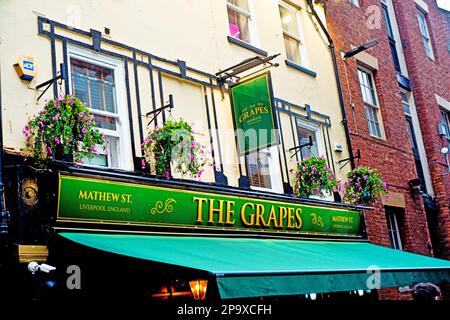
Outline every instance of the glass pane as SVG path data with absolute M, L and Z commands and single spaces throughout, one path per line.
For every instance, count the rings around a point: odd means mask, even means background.
M 300 54 L 300 50 L 298 41 L 284 34 L 284 39 L 286 51 L 286 55 L 287 59 L 296 63 L 299 64 L 301 63 Z
M 232 4 L 248 12 L 249 11 L 248 0 L 228 0 L 228 3 Z
M 268 152 L 264 151 L 260 151 L 258 152 L 254 152 L 247 155 L 247 162 L 249 171 L 248 174 L 251 186 L 270 189 L 271 187 L 270 171 L 269 164 L 269 158 L 270 156 Z
M 117 113 L 117 106 L 115 94 L 114 70 L 112 69 L 100 66 L 73 58 L 70 59 L 72 75 L 72 88 L 75 95 L 88 105 L 87 106 L 93 109 Z
M 410 115 L 411 115 L 411 111 L 410 108 L 408 96 L 406 93 L 402 92 L 400 93 L 402 100 L 403 110 L 405 114 Z
M 107 160 L 107 156 L 105 155 L 96 155 L 91 159 L 87 157 L 83 160 L 84 164 L 91 165 L 107 167 L 108 165 Z
M 306 159 L 312 157 L 317 157 L 318 155 L 318 149 L 316 137 L 316 132 L 312 130 L 299 126 L 297 126 L 298 135 L 299 139 L 299 145 L 303 145 L 308 143 L 310 142 L 310 138 L 308 137 L 311 137 L 313 145 L 309 147 L 303 147 L 301 153 L 302 159 Z
M 282 29 L 297 37 L 299 37 L 299 30 L 297 18 L 295 12 L 292 11 L 280 5 L 279 8 L 282 27 Z
M 248 17 L 230 8 L 228 8 L 229 29 L 230 33 L 231 36 L 244 41 L 249 42 L 250 42 L 249 25 L 248 21 Z
M 106 146 L 108 153 L 107 152 L 108 159 L 108 163 L 110 167 L 117 168 L 119 167 L 119 157 L 118 159 L 119 151 L 119 139 L 116 137 L 107 136 L 106 139 Z
M 116 118 L 110 117 L 109 117 L 102 115 L 94 114 L 95 120 L 98 127 L 103 129 L 114 130 L 114 131 L 117 130 L 117 122 Z
M 387 30 L 387 33 L 389 37 L 394 38 L 393 32 L 392 29 L 391 23 L 387 6 L 383 4 L 382 6 L 383 12 L 384 17 Z

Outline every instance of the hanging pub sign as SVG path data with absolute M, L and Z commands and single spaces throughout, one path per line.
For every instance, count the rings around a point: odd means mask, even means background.
M 230 87 L 230 93 L 233 117 L 239 154 L 243 155 L 256 150 L 268 147 L 277 143 L 276 125 L 272 90 L 270 72 L 266 73 L 244 81 Z
M 268 232 L 360 237 L 360 215 L 359 211 L 301 204 L 294 202 L 269 200 L 195 190 L 176 189 L 165 187 L 96 179 L 65 175 L 59 175 L 59 191 L 57 221 L 61 221 L 101 223 L 103 228 L 105 223 L 132 225 L 185 227 L 200 229 L 212 228 L 224 230 L 229 229 Z

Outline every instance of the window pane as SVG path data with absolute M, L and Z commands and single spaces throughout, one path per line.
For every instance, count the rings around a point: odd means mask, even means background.
M 409 103 L 409 99 L 407 94 L 403 92 L 400 93 L 402 100 L 403 110 L 405 114 L 410 115 L 411 115 L 411 112 Z
M 117 106 L 115 94 L 114 71 L 113 69 L 108 68 L 82 61 L 77 59 L 71 58 L 72 84 L 73 93 L 89 107 L 93 109 L 105 111 L 113 113 L 117 113 Z
M 369 133 L 373 136 L 375 136 L 381 138 L 381 131 L 380 126 L 378 120 L 378 109 L 369 105 L 366 105 L 366 115 L 368 123 Z
M 117 122 L 116 118 L 104 116 L 105 115 L 94 114 L 95 120 L 98 127 L 103 129 L 114 130 L 114 131 L 118 129 L 117 128 L 116 122 Z
M 301 153 L 302 159 L 306 159 L 312 157 L 318 157 L 318 149 L 316 137 L 316 132 L 300 126 L 297 126 L 298 135 L 299 141 L 299 145 L 303 145 L 306 144 L 310 142 L 310 138 L 311 136 L 313 145 L 310 147 L 303 147 Z
M 258 152 L 254 152 L 247 155 L 247 159 L 248 169 L 249 170 L 248 174 L 251 186 L 270 189 L 271 187 L 270 171 L 269 164 L 269 160 L 270 154 L 266 151 L 260 151 Z
M 388 9 L 386 5 L 382 4 L 382 8 L 385 21 L 387 32 L 387 33 L 390 38 L 394 38 L 393 31 L 392 32 L 392 27 L 389 15 Z
M 235 38 L 243 40 L 243 41 L 250 42 L 249 25 L 248 17 L 230 8 L 228 8 L 228 13 L 229 25 L 230 35 Z
M 374 106 L 378 105 L 377 104 L 375 93 L 374 84 L 373 86 L 372 78 L 370 74 L 363 70 L 358 69 L 358 73 L 359 77 L 361 91 L 363 99 L 363 101 Z
M 280 5 L 279 8 L 282 27 L 283 30 L 297 37 L 299 37 L 299 30 L 297 18 L 295 12 L 292 11 Z
M 301 63 L 299 42 L 285 34 L 284 35 L 284 39 L 286 51 L 286 55 L 287 59 L 296 63 L 299 64 Z
M 448 139 L 449 137 L 450 139 L 450 126 L 449 117 L 446 111 L 442 110 L 441 111 L 442 124 L 446 133 Z
M 246 11 L 249 11 L 248 0 L 228 0 L 228 3 L 232 4 Z

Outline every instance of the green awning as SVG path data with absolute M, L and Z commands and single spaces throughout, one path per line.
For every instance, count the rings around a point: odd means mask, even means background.
M 206 271 L 215 275 L 221 297 L 225 299 L 234 298 L 287 295 L 372 289 L 378 283 L 381 288 L 411 285 L 420 282 L 444 283 L 450 281 L 450 261 L 433 258 L 391 249 L 364 242 L 342 242 L 272 239 L 238 238 L 186 236 L 163 236 L 73 233 L 60 233 L 61 236 L 86 246 L 121 255 Z

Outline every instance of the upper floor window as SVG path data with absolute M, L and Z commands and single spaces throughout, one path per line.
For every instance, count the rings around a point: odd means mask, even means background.
M 311 142 L 312 144 L 311 146 L 307 146 L 302 149 L 300 154 L 301 156 L 301 160 L 307 159 L 313 157 L 319 157 L 323 155 L 321 146 L 320 144 L 321 140 L 319 126 L 313 124 L 308 122 L 297 119 L 297 130 L 299 145 L 306 145 Z
M 127 131 L 125 127 L 126 119 L 123 103 L 119 96 L 122 94 L 121 71 L 121 67 L 120 63 L 104 58 L 97 55 L 93 58 L 91 53 L 84 51 L 80 54 L 78 49 L 72 49 L 69 53 L 70 75 L 70 80 L 72 93 L 87 105 L 90 109 L 101 132 L 105 135 L 106 145 L 106 150 L 99 149 L 100 153 L 91 159 L 88 158 L 84 159 L 84 164 L 126 169 L 131 169 L 130 159 L 129 142 L 127 138 Z
M 446 134 L 447 139 L 450 139 L 450 116 L 448 111 L 441 109 L 440 112 L 441 113 L 442 125 Z
M 298 10 L 288 5 L 283 2 L 279 2 L 279 10 L 282 28 L 287 60 L 289 60 L 298 64 L 302 63 L 301 47 L 302 43 L 300 31 L 300 23 L 298 14 Z
M 380 112 L 376 95 L 375 87 L 374 82 L 373 73 L 370 71 L 361 67 L 358 67 L 358 74 L 360 86 L 361 91 L 363 100 L 365 105 L 365 111 L 370 135 L 378 138 L 382 138 L 381 126 L 379 119 L 380 117 L 379 112 Z
M 429 58 L 434 59 L 434 57 L 431 40 L 430 34 L 428 28 L 427 21 L 427 17 L 425 13 L 421 10 L 417 8 L 417 16 L 422 37 L 424 47 L 426 54 Z
M 349 0 L 350 3 L 354 5 L 359 7 L 359 0 Z
M 382 2 L 382 8 L 385 21 L 387 34 L 390 46 L 390 48 L 395 68 L 399 73 L 401 70 L 399 56 L 397 50 L 395 36 L 393 27 L 394 21 L 391 19 L 387 2 L 388 1 L 384 0 Z
M 252 189 L 277 192 L 282 192 L 281 174 L 279 168 L 277 154 L 278 156 L 277 146 L 271 147 L 252 152 L 246 156 L 248 175 Z
M 250 7 L 249 0 L 227 0 L 227 8 L 228 12 L 229 28 L 230 36 L 245 41 L 249 43 L 252 41 L 251 32 L 251 19 L 252 19 Z

